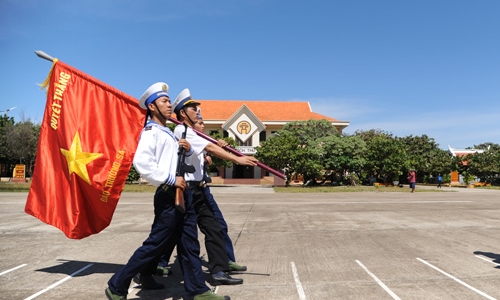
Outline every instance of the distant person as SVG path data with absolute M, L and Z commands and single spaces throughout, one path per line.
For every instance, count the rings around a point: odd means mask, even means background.
M 442 187 L 443 179 L 441 175 L 442 174 L 438 174 L 437 179 L 437 183 L 438 183 L 437 187 L 440 188 Z
M 414 170 L 412 169 L 410 169 L 408 175 L 408 180 L 410 184 L 411 192 L 412 193 L 416 192 L 415 191 L 416 181 L 416 174 Z

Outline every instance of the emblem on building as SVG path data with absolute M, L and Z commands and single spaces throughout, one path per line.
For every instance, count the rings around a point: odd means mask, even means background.
M 245 121 L 242 121 L 238 123 L 237 128 L 238 133 L 243 134 L 249 134 L 251 131 L 251 126 L 249 122 Z

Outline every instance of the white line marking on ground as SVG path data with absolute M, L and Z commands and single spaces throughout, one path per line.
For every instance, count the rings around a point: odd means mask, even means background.
M 368 269 L 368 268 L 363 265 L 359 260 L 355 260 L 365 271 L 366 272 L 382 287 L 393 299 L 402 300 L 393 292 L 380 280 L 371 272 Z
M 293 275 L 298 293 L 301 300 L 305 300 L 306 298 L 306 296 L 299 278 L 295 263 L 293 262 L 291 262 L 291 266 Z
M 441 270 L 433 265 L 422 259 L 418 258 L 416 259 L 418 260 L 434 269 L 439 272 L 443 274 L 461 284 L 479 294 L 488 299 L 493 300 L 497 300 L 497 299 L 492 297 L 481 291 L 473 287 L 468 284 L 449 274 Z
M 93 263 L 92 263 L 77 271 L 73 273 L 61 280 L 53 284 L 48 287 L 29 297 L 24 299 L 24 300 L 28 300 L 33 299 L 46 292 L 64 282 L 70 279 L 81 272 L 93 265 Z
M 21 265 L 20 265 L 11 269 L 1 272 L 0 275 L 1 276 L 15 270 L 25 266 L 28 264 L 23 264 Z
M 474 256 L 478 258 L 486 261 L 496 265 L 499 266 L 500 266 L 500 264 L 496 263 L 495 262 L 481 256 L 477 255 Z

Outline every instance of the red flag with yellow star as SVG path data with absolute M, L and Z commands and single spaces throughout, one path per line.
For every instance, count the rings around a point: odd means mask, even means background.
M 52 70 L 44 84 L 48 84 L 47 101 L 40 134 L 35 167 L 30 190 L 25 208 L 25 212 L 63 231 L 68 238 L 80 239 L 99 232 L 109 225 L 130 169 L 142 128 L 145 114 L 139 107 L 137 100 L 76 69 L 54 59 Z

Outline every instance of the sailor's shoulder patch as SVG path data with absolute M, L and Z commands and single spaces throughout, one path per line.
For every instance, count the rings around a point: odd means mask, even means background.
M 152 126 L 147 126 L 143 129 L 146 131 L 153 129 L 152 128 Z

